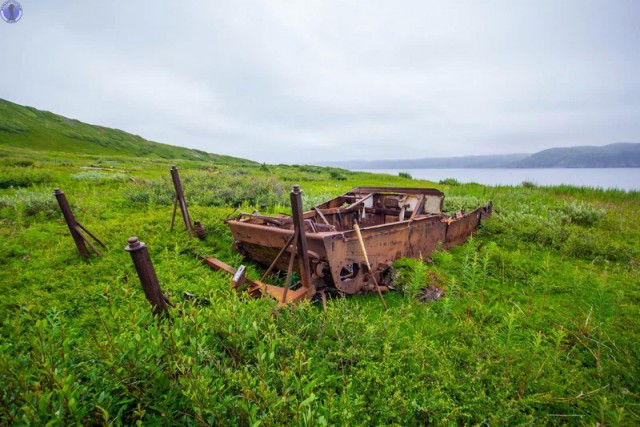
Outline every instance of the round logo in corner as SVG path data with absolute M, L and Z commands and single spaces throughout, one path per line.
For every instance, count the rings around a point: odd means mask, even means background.
M 16 23 L 21 19 L 23 14 L 23 10 L 21 5 L 18 1 L 14 0 L 8 0 L 4 2 L 0 8 L 0 15 L 5 22 L 10 23 Z

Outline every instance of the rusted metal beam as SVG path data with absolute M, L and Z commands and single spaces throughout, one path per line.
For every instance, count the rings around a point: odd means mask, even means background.
M 89 257 L 89 253 L 85 244 L 89 244 L 90 247 L 98 257 L 102 257 L 102 255 L 87 237 L 82 233 L 82 229 L 91 236 L 97 243 L 106 248 L 106 246 L 92 233 L 85 227 L 77 221 L 66 198 L 66 194 L 59 189 L 55 189 L 54 194 L 58 202 L 60 209 L 81 257 L 85 258 Z
M 361 251 L 365 261 L 367 269 L 371 278 L 374 283 L 377 292 L 380 298 L 385 309 L 388 309 L 386 302 L 373 272 L 372 273 L 371 267 L 365 245 L 360 230 L 359 225 L 355 223 L 354 228 L 357 235 L 359 242 Z
M 314 209 L 326 225 L 331 225 L 322 212 L 316 207 L 312 208 Z
M 299 185 L 294 185 L 290 194 L 290 198 L 292 210 L 292 215 L 295 229 L 297 234 L 296 245 L 299 264 L 299 268 L 301 277 L 302 285 L 307 291 L 308 297 L 312 297 L 315 293 L 315 287 L 311 281 L 310 268 L 307 243 L 304 227 L 304 213 L 302 203 L 302 193 Z
M 191 239 L 193 236 L 193 228 L 189 214 L 187 204 L 185 199 L 182 185 L 180 179 L 177 167 L 173 165 L 170 171 L 176 194 L 176 200 L 173 213 L 171 230 L 173 229 L 173 225 L 175 220 L 176 209 L 176 205 L 180 207 L 183 218 L 185 225 Z
M 345 212 L 352 210 L 356 207 L 363 203 L 374 195 L 376 193 L 370 193 L 361 199 L 355 202 L 349 206 L 345 208 L 344 209 Z
M 259 297 L 264 295 L 268 295 L 274 298 L 280 306 L 290 302 L 298 302 L 306 298 L 308 292 L 306 288 L 302 287 L 294 291 L 289 291 L 285 294 L 285 288 L 264 283 L 260 281 L 250 279 L 246 277 L 244 266 L 242 266 L 237 270 L 231 266 L 216 258 L 210 257 L 201 257 L 201 261 L 215 270 L 219 271 L 223 271 L 233 276 L 232 283 L 232 287 L 236 288 L 245 283 L 249 285 L 247 292 L 254 297 Z
M 83 234 L 82 235 L 81 228 L 78 226 L 74 227 L 78 233 L 84 241 L 85 241 L 98 257 L 102 257 L 102 255 L 92 242 Z
M 266 271 L 261 278 L 261 281 L 264 281 L 269 274 L 272 270 L 284 252 L 286 251 L 297 236 L 298 235 L 294 232 L 291 236 L 287 241 L 275 258 L 269 267 Z
M 297 248 L 296 244 L 298 235 L 297 229 L 294 233 L 294 249 L 290 255 L 289 261 L 285 283 L 284 291 L 280 302 L 283 304 L 287 302 L 287 295 L 290 287 L 290 283 L 293 273 L 294 265 L 294 261 L 297 254 L 296 250 Z
M 149 254 L 148 249 L 144 242 L 139 241 L 138 237 L 129 237 L 128 244 L 125 248 L 130 254 L 148 302 L 152 305 L 154 314 L 162 314 L 167 315 L 167 305 L 171 304 L 167 296 L 163 294 L 159 285 L 158 279 Z

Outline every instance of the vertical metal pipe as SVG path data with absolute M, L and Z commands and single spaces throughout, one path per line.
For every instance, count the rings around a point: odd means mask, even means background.
M 147 248 L 144 242 L 140 242 L 137 236 L 128 238 L 128 244 L 125 248 L 130 254 L 135 267 L 146 297 L 149 302 L 153 307 L 154 314 L 161 314 L 167 312 L 167 301 L 166 297 L 162 292 Z
M 311 297 L 316 292 L 311 281 L 307 242 L 304 227 L 304 223 L 302 201 L 302 194 L 299 185 L 294 185 L 290 195 L 293 221 L 297 237 L 296 247 L 298 255 L 302 284 L 308 291 L 308 296 Z
M 193 236 L 193 229 L 186 202 L 184 195 L 183 189 L 178 172 L 177 168 L 174 164 L 171 168 L 171 174 L 174 185 L 177 200 L 180 207 L 185 225 L 191 239 Z
M 78 224 L 69 205 L 65 195 L 60 189 L 55 189 L 54 193 L 69 229 L 81 257 L 85 258 L 89 257 L 89 253 L 85 244 L 83 237 L 77 229 Z

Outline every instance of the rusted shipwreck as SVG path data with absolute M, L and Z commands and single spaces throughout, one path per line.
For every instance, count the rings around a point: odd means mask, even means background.
M 227 222 L 235 240 L 234 247 L 247 258 L 269 267 L 262 280 L 273 270 L 287 272 L 286 286 L 280 287 L 265 284 L 261 281 L 249 281 L 250 292 L 270 294 L 283 303 L 311 297 L 319 292 L 324 299 L 325 291 L 337 291 L 351 295 L 364 292 L 387 290 L 387 276 L 393 261 L 401 257 L 427 257 L 440 245 L 446 248 L 464 243 L 492 212 L 492 203 L 467 213 L 459 212 L 447 216 L 443 211 L 444 192 L 431 188 L 358 187 L 303 212 L 300 188 L 295 186 L 291 193 L 292 215 L 263 216 L 257 213 L 243 213 Z M 218 260 L 210 259 L 209 265 L 235 273 L 226 266 L 214 265 Z M 235 277 L 234 285 L 246 279 Z M 295 276 L 301 279 L 295 283 L 290 283 Z

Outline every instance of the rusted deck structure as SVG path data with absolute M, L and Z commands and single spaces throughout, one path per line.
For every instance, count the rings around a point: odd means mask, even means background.
M 446 248 L 463 243 L 492 212 L 492 203 L 465 214 L 459 212 L 450 217 L 443 213 L 444 194 L 440 190 L 429 188 L 356 187 L 346 193 L 316 206 L 300 215 L 302 224 L 295 225 L 296 212 L 291 216 L 282 214 L 275 217 L 244 213 L 227 222 L 233 234 L 236 249 L 248 258 L 269 267 L 269 272 L 274 269 L 291 272 L 295 271 L 301 276 L 302 286 L 295 294 L 296 300 L 331 288 L 347 294 L 375 291 L 378 282 L 385 291 L 385 274 L 395 260 L 401 257 L 427 257 L 440 243 Z M 363 250 L 368 254 L 373 280 L 366 265 Z M 357 223 L 360 227 L 364 250 L 354 227 Z M 295 267 L 293 259 L 297 253 L 300 262 Z M 289 302 L 286 292 L 281 302 Z M 300 245 L 307 246 L 300 252 Z

